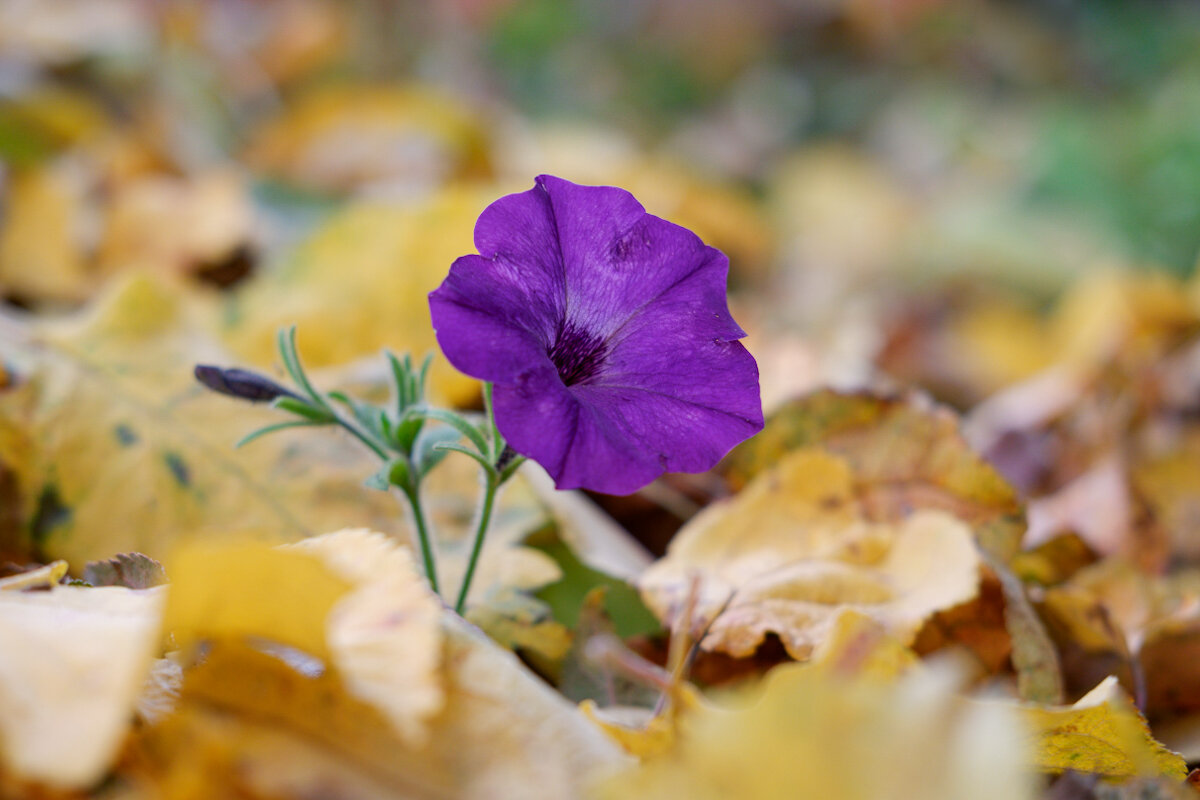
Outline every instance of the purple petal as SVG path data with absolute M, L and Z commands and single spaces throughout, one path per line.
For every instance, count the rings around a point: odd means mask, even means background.
M 578 398 L 577 394 L 563 385 L 550 368 L 527 374 L 515 384 L 495 385 L 493 399 L 497 426 L 513 449 L 542 464 L 553 478 L 558 489 L 586 488 L 610 494 L 628 494 L 647 484 L 663 472 L 663 464 L 613 418 Z
M 535 190 L 545 191 L 559 237 L 570 319 L 604 337 L 636 312 L 711 260 L 713 251 L 689 230 L 646 213 L 630 193 L 618 188 L 581 186 L 550 176 L 539 176 Z
M 429 296 L 432 321 L 439 345 L 450 362 L 462 372 L 487 381 L 509 381 L 539 359 L 546 359 L 546 349 L 554 334 L 554 321 L 561 313 L 553 300 L 562 295 L 546 293 L 509 262 L 465 255 L 455 261 L 446 280 Z

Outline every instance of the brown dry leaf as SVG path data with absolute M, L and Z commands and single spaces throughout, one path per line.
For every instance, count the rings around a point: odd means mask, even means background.
M 888 397 L 822 390 L 788 403 L 769 418 L 764 431 L 739 448 L 726 460 L 726 473 L 734 486 L 740 486 L 790 450 L 813 445 L 846 459 L 853 472 L 853 492 L 867 519 L 879 521 L 900 519 L 913 509 L 937 509 L 949 512 L 971 526 L 981 546 L 1003 563 L 1017 552 L 1025 526 L 1022 504 L 1011 486 L 964 441 L 954 412 L 916 396 Z
M 1073 706 L 1064 708 L 1025 707 L 1021 712 L 1025 722 L 1036 734 L 1034 763 L 1042 770 L 1052 772 L 1071 770 L 1097 773 L 1111 778 L 1162 776 L 1181 781 L 1187 774 L 1186 764 L 1179 755 L 1168 750 L 1153 738 L 1145 721 L 1124 695 L 1114 677 L 1109 677 Z
M 90 588 L 59 586 L 44 592 L 0 592 L 0 756 L 1 772 L 59 789 L 88 789 L 105 775 L 130 726 L 132 709 L 157 647 L 162 590 L 136 591 L 118 587 Z
M 425 190 L 457 178 L 486 175 L 489 171 L 486 131 L 470 109 L 448 95 L 422 86 L 364 86 L 342 85 L 321 88 L 300 97 L 255 134 L 245 158 L 252 167 L 313 189 L 343 191 L 372 187 L 393 189 Z
M 161 563 L 141 553 L 122 553 L 109 559 L 89 562 L 83 569 L 81 578 L 94 586 L 123 586 L 133 589 L 145 589 L 168 582 Z
M 772 670 L 760 686 L 731 699 L 723 709 L 704 703 L 683 714 L 676 746 L 610 778 L 596 788 L 595 798 L 744 798 L 748 800 L 818 799 L 873 800 L 884 798 L 1016 800 L 1033 796 L 1016 712 L 999 704 L 972 704 L 957 697 L 958 678 L 948 669 L 915 670 L 887 682 L 873 675 L 850 677 L 803 665 L 785 665 Z
M 879 620 L 894 636 L 908 644 L 931 613 L 971 600 L 978 591 L 981 561 L 968 526 L 946 513 L 924 510 L 896 523 L 866 522 L 855 496 L 855 476 L 847 460 L 813 448 L 790 452 L 773 468 L 757 476 L 736 498 L 708 507 L 675 536 L 666 557 L 650 567 L 638 582 L 649 608 L 670 625 L 683 607 L 692 575 L 699 574 L 700 584 L 695 616 L 712 625 L 701 646 L 744 657 L 752 654 L 768 633 L 777 633 L 793 658 L 807 658 L 814 647 L 829 636 L 840 615 L 855 610 Z
M 1007 625 L 1005 593 L 1000 581 L 993 573 L 985 571 L 980 584 L 980 591 L 973 600 L 933 614 L 919 632 L 912 645 L 913 649 L 923 656 L 945 650 L 964 656 L 964 661 L 978 667 L 972 676 L 981 678 L 1004 672 L 1010 663 L 1013 653 L 1013 641 Z
M 348 207 L 328 220 L 277 269 L 252 279 L 232 298 L 224 338 L 239 358 L 262 368 L 275 364 L 276 332 L 282 327 L 297 324 L 299 349 L 304 362 L 311 367 L 340 364 L 365 356 L 374 356 L 386 347 L 419 360 L 437 348 L 429 313 L 427 294 L 440 284 L 455 258 L 474 251 L 472 232 L 476 217 L 494 196 L 493 190 L 449 189 L 416 204 L 365 202 Z M 432 367 L 431 382 L 434 397 L 465 405 L 476 396 L 478 385 L 438 358 Z

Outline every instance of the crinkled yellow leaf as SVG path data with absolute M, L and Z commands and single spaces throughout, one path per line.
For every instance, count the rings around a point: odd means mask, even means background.
M 0 592 L 0 759 L 5 770 L 24 779 L 63 789 L 86 789 L 103 777 L 130 727 L 132 709 L 157 647 L 162 590 L 135 591 L 119 587 L 89 588 L 58 586 L 46 592 Z
M 326 634 L 327 617 L 352 584 L 329 570 L 317 555 L 299 550 L 279 549 L 257 542 L 195 541 L 179 547 L 166 566 L 171 579 L 163 626 L 181 647 L 200 639 L 217 638 L 266 637 L 322 658 L 329 656 Z
M 1110 676 L 1073 706 L 1066 708 L 1025 707 L 1021 712 L 1025 721 L 1036 733 L 1034 763 L 1041 769 L 1052 772 L 1071 770 L 1096 773 L 1114 778 L 1161 775 L 1180 781 L 1188 774 L 1186 764 L 1179 755 L 1168 750 L 1153 738 L 1145 721 L 1123 694 L 1115 678 Z
M 815 669 L 823 669 L 833 674 L 848 676 L 863 676 L 882 681 L 898 677 L 919 661 L 915 653 L 887 631 L 884 626 L 867 615 L 856 611 L 848 611 L 839 616 L 829 636 L 816 647 L 809 665 Z
M 808 446 L 820 447 L 847 460 L 853 472 L 858 500 L 870 520 L 894 520 L 917 508 L 945 510 L 970 524 L 980 544 L 1004 563 L 1017 552 L 1025 527 L 1023 507 L 1014 489 L 965 442 L 955 413 L 918 396 L 892 397 L 821 390 L 788 403 L 769 418 L 764 431 L 734 451 L 727 461 L 727 475 L 738 486 L 776 462 L 786 451 Z
M 327 621 L 327 637 L 333 665 L 338 669 L 348 692 L 382 712 L 403 739 L 417 746 L 428 740 L 427 718 L 441 709 L 446 698 L 439 674 L 442 654 L 442 637 L 439 620 L 444 608 L 414 564 L 410 551 L 383 534 L 361 529 L 325 534 L 291 545 L 289 549 L 318 556 L 330 570 L 355 587 L 334 606 Z
M 916 655 L 899 641 L 890 635 L 882 625 L 863 614 L 850 611 L 839 616 L 829 637 L 818 646 L 806 668 L 837 679 L 868 679 L 883 682 L 896 678 L 918 663 Z M 580 704 L 581 711 L 628 752 L 641 758 L 661 755 L 674 746 L 677 739 L 681 714 L 694 713 L 702 706 L 708 705 L 690 684 L 681 684 L 673 694 L 673 701 L 659 713 L 651 715 L 649 709 L 619 706 L 601 709 L 590 698 Z M 627 719 L 631 714 L 644 717 L 635 725 Z
M 313 367 L 344 363 L 360 357 L 377 355 L 384 348 L 410 353 L 418 360 L 437 349 L 428 306 L 428 293 L 439 286 L 455 258 L 474 251 L 472 235 L 475 220 L 494 195 L 490 190 L 448 189 L 416 204 L 362 202 L 337 213 L 296 249 L 280 268 L 260 275 L 245 285 L 232 301 L 225 338 L 238 357 L 265 369 L 275 363 L 276 331 L 283 326 L 297 324 L 299 349 L 304 362 Z M 431 371 L 433 392 L 461 404 L 476 394 L 478 384 L 453 370 L 444 360 L 437 357 Z
M 597 798 L 688 798 L 699 800 L 735 797 L 750 800 L 878 800 L 882 798 L 921 798 L 925 800 L 1016 800 L 1033 797 L 1017 713 L 999 704 L 969 704 L 956 696 L 958 679 L 945 670 L 917 670 L 894 681 L 839 677 L 806 665 L 783 665 L 770 672 L 763 683 L 722 708 L 703 703 L 682 715 L 680 733 L 672 748 L 604 781 L 592 795 Z
M 648 606 L 664 621 L 674 624 L 688 596 L 692 574 L 700 576 L 695 616 L 712 624 L 702 646 L 740 656 L 751 655 L 768 633 L 777 633 L 794 658 L 807 658 L 813 647 L 829 636 L 841 614 L 853 610 L 874 618 L 907 644 L 931 613 L 969 600 L 977 594 L 981 561 L 968 525 L 943 512 L 921 511 L 896 524 L 864 522 L 856 503 L 854 476 L 847 460 L 812 448 L 791 452 L 775 467 L 758 476 L 735 498 L 706 508 L 676 535 L 665 558 L 650 567 L 638 581 Z

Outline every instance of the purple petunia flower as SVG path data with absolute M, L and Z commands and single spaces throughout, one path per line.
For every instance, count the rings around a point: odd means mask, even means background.
M 726 296 L 728 258 L 684 228 L 648 214 L 632 195 L 618 188 L 583 186 L 550 176 L 538 176 L 533 189 L 496 200 L 478 218 L 473 237 L 480 254 L 457 258 L 443 284 L 429 296 L 438 343 L 451 363 L 462 372 L 494 384 L 493 405 L 497 427 L 514 450 L 541 463 L 562 490 L 581 487 L 612 494 L 629 494 L 667 471 L 697 472 L 709 469 L 734 446 L 763 427 L 756 361 L 737 340 L 745 336 L 728 311 Z

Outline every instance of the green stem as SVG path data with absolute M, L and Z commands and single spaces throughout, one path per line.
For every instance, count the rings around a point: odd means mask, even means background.
M 419 491 L 417 487 L 410 489 L 406 488 L 402 490 L 407 499 L 412 510 L 416 528 L 425 571 L 431 587 L 435 594 L 440 594 L 434 553 L 431 537 L 428 530 L 419 498 Z
M 493 411 L 493 384 L 486 381 L 483 385 L 483 399 L 485 415 L 489 428 L 489 439 L 493 451 L 489 454 L 489 460 L 494 464 L 499 457 L 504 445 L 503 439 L 498 430 Z
M 455 607 L 456 612 L 461 615 L 465 607 L 467 595 L 474 576 L 490 520 L 495 499 L 499 485 L 498 476 L 493 472 L 489 472 L 486 476 L 483 504 L 478 526 L 476 530 L 471 552 L 466 571 L 463 578 Z

